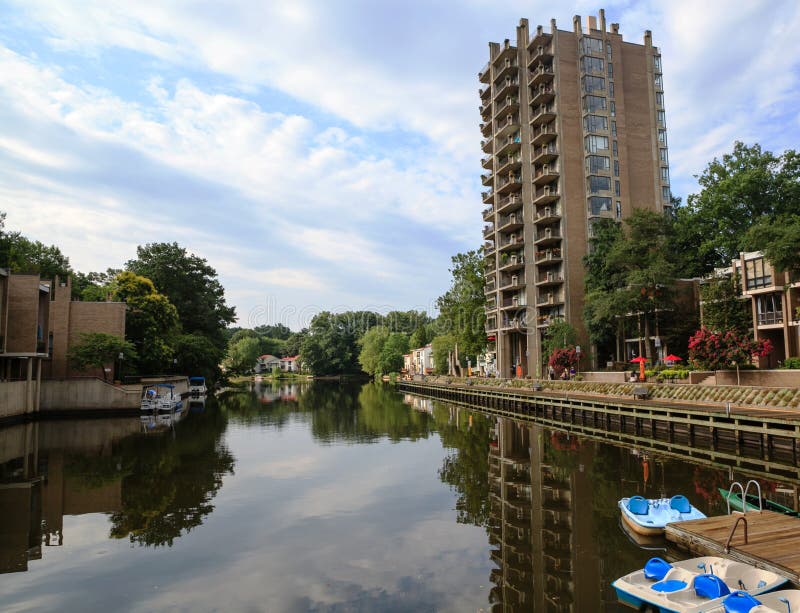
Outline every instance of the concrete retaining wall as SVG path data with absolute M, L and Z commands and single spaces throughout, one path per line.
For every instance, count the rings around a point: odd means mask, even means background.
M 28 383 L 25 381 L 12 381 L 8 382 L 0 382 L 0 419 L 22 415 L 26 413 L 26 402 Z
M 800 387 L 800 370 L 784 370 L 743 370 L 739 371 L 740 383 L 743 386 L 773 387 L 788 388 L 795 388 Z M 737 385 L 737 374 L 735 370 L 727 370 L 715 372 L 716 385 Z
M 584 372 L 580 373 L 583 377 L 583 381 L 592 382 L 617 383 L 626 383 L 629 375 L 629 371 L 627 372 Z
M 44 413 L 48 411 L 61 410 L 96 409 L 134 409 L 140 407 L 142 386 L 115 386 L 100 379 L 84 378 L 82 379 L 52 380 L 42 381 L 42 389 L 40 410 Z
M 113 385 L 98 378 L 86 378 L 42 381 L 42 390 L 40 410 L 44 413 L 49 411 L 88 410 L 102 409 L 111 410 L 125 410 L 136 409 L 140 407 L 143 385 L 161 382 L 174 384 L 177 395 L 188 394 L 188 379 L 184 377 L 143 378 L 141 384 L 123 385 Z

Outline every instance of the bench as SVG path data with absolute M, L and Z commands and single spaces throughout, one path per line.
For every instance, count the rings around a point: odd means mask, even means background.
M 643 386 L 635 386 L 633 390 L 633 395 L 634 399 L 639 400 L 643 400 L 647 399 L 649 395 L 649 391 L 647 387 Z
M 542 391 L 543 388 L 541 384 L 537 383 L 534 383 L 531 387 L 532 390 L 536 392 Z

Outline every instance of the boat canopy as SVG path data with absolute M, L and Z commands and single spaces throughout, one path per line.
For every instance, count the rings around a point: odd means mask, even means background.
M 204 377 L 197 376 L 195 377 L 190 377 L 189 380 L 190 383 L 202 383 L 206 382 Z

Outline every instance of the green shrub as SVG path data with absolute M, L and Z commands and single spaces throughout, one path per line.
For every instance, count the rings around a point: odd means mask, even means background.
M 800 357 L 791 357 L 786 359 L 785 359 L 781 368 L 786 369 L 800 369 Z

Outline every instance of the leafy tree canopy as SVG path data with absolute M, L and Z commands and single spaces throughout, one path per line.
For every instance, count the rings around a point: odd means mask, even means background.
M 102 369 L 104 381 L 107 377 L 104 368 L 114 363 L 122 353 L 126 362 L 134 362 L 138 357 L 133 343 L 114 335 L 103 333 L 82 333 L 79 341 L 71 346 L 67 353 L 67 357 L 72 366 L 81 371 L 86 371 L 92 369 Z
M 466 253 L 460 253 L 452 257 L 452 266 L 450 270 L 452 277 L 450 289 L 437 299 L 437 306 L 440 312 L 438 327 L 442 333 L 452 336 L 458 344 L 460 354 L 474 357 L 483 352 L 486 344 L 485 321 L 484 269 L 482 252 L 473 250 Z
M 716 332 L 733 330 L 745 335 L 752 326 L 752 317 L 749 299 L 746 301 L 741 298 L 740 278 L 736 275 L 731 277 L 713 278 L 706 281 L 700 286 L 700 296 L 703 303 L 703 324 L 707 328 Z
M 761 228 L 782 224 L 780 220 L 794 217 L 800 214 L 800 154 L 790 149 L 779 156 L 764 150 L 757 144 L 749 146 L 737 141 L 732 152 L 712 161 L 698 178 L 701 189 L 700 193 L 689 196 L 686 210 L 677 212 L 676 223 L 683 248 L 689 247 L 697 262 L 700 274 L 710 273 L 714 267 L 725 267 L 742 251 L 753 248 L 766 250 L 774 236 L 760 232 L 749 236 L 750 227 L 757 226 Z
M 221 350 L 225 344 L 225 328 L 235 320 L 235 309 L 225 303 L 224 289 L 218 279 L 216 270 L 208 264 L 206 260 L 188 252 L 176 243 L 153 243 L 137 247 L 137 258 L 126 263 L 127 270 L 150 279 L 158 290 L 165 295 L 177 310 L 183 331 L 187 333 L 200 333 L 207 337 Z
M 246 374 L 252 371 L 255 366 L 259 356 L 262 355 L 260 339 L 255 337 L 244 337 L 229 345 L 226 356 L 225 365 L 229 372 L 237 374 Z

